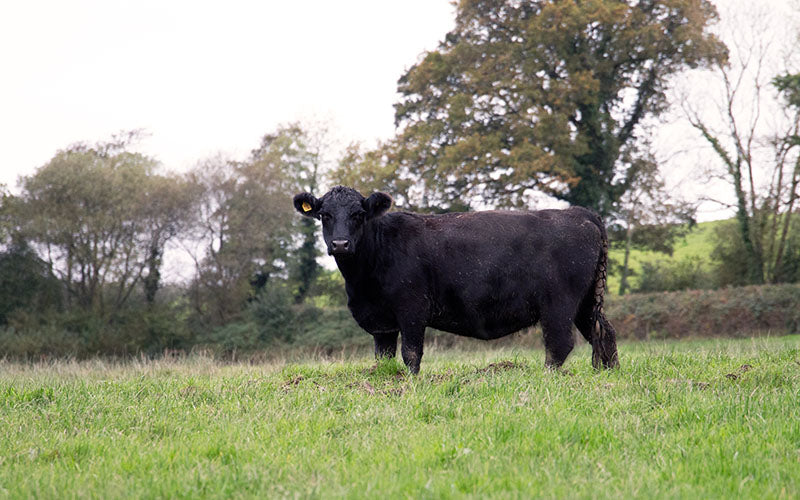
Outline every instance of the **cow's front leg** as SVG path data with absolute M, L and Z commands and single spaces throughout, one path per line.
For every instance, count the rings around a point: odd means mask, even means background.
M 388 333 L 373 334 L 374 339 L 375 355 L 376 359 L 380 360 L 382 358 L 394 358 L 396 354 L 398 331 Z
M 413 323 L 401 327 L 401 351 L 404 363 L 409 369 L 412 374 L 418 374 L 420 368 L 420 364 L 423 354 L 423 345 L 424 341 L 425 325 L 421 323 Z

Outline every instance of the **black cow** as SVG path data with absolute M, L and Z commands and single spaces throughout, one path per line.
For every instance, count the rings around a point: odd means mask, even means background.
M 618 367 L 616 332 L 603 313 L 608 248 L 605 228 L 599 217 L 587 209 L 574 207 L 563 210 L 519 211 L 494 211 L 424 215 L 402 212 L 386 213 L 393 202 L 389 195 L 378 192 L 365 198 L 352 188 L 337 186 L 319 199 L 307 192 L 294 196 L 294 205 L 301 214 L 321 220 L 328 253 L 333 255 L 345 281 L 349 308 L 357 323 L 374 337 L 376 357 L 394 357 L 400 332 L 402 358 L 412 373 L 418 373 L 423 352 L 424 331 L 427 326 L 468 337 L 495 339 L 541 322 L 546 350 L 546 366 L 556 368 L 562 365 L 574 346 L 573 323 L 593 347 L 593 367 Z

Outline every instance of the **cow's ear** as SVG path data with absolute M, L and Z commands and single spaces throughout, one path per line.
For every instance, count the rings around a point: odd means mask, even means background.
M 367 218 L 374 218 L 383 215 L 391 206 L 393 201 L 391 196 L 385 193 L 380 192 L 376 192 L 372 194 L 362 202 L 362 206 L 367 213 Z
M 316 218 L 320 218 L 318 212 L 320 205 L 320 201 L 311 194 L 306 192 L 295 195 L 293 200 L 294 206 L 298 212 L 305 216 Z

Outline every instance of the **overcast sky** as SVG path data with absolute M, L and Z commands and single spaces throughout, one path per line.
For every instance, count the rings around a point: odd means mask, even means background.
M 453 25 L 454 11 L 448 0 L 239 1 L 214 2 L 177 0 L 138 1 L 1 1 L 0 8 L 0 183 L 15 185 L 18 176 L 28 174 L 72 142 L 101 140 L 120 130 L 145 129 L 149 136 L 138 149 L 159 159 L 168 169 L 183 170 L 208 155 L 221 151 L 240 156 L 258 145 L 260 137 L 281 123 L 297 120 L 331 120 L 336 136 L 346 141 L 359 140 L 369 143 L 393 134 L 393 109 L 397 79 L 426 50 L 433 49 Z
M 361 141 L 369 144 L 392 135 L 397 78 L 427 50 L 434 49 L 454 23 L 454 9 L 448 0 L 380 0 L 240 1 L 211 2 L 182 0 L 104 1 L 1 1 L 0 9 L 0 182 L 13 187 L 19 175 L 27 175 L 48 161 L 57 150 L 78 141 L 99 141 L 121 130 L 144 129 L 148 136 L 137 149 L 159 159 L 167 168 L 180 171 L 219 151 L 241 158 L 279 124 L 297 120 L 330 120 L 335 137 L 344 142 Z M 778 16 L 796 6 L 799 0 L 759 0 L 756 5 L 741 0 L 717 0 L 723 13 L 730 7 L 747 14 L 755 5 Z M 670 148 L 690 143 L 686 124 L 675 123 L 659 126 L 655 141 L 669 157 Z M 669 181 L 679 182 L 695 169 L 697 160 L 685 155 L 672 162 Z M 694 180 L 681 190 L 702 192 L 710 188 Z M 700 216 L 704 219 L 730 216 L 711 207 Z

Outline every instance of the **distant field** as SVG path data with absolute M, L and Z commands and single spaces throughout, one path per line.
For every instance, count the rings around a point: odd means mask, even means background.
M 629 266 L 637 274 L 633 276 L 629 280 L 633 286 L 638 284 L 638 275 L 643 262 L 658 262 L 670 260 L 679 261 L 689 258 L 698 258 L 705 261 L 705 265 L 710 265 L 709 257 L 714 247 L 714 229 L 720 225 L 730 223 L 729 219 L 699 223 L 686 236 L 677 241 L 672 255 L 649 251 L 631 250 Z M 614 294 L 618 293 L 621 276 L 618 267 L 608 276 L 608 285 L 610 293 Z M 622 265 L 624 258 L 624 249 L 613 248 L 609 253 L 610 257 L 616 262 L 617 266 Z
M 799 498 L 800 492 L 800 335 L 761 339 L 621 344 L 621 371 L 593 373 L 585 344 L 568 360 L 568 373 L 544 371 L 541 350 L 434 351 L 425 355 L 420 377 L 409 377 L 402 366 L 391 361 L 375 368 L 368 358 L 333 361 L 311 360 L 288 364 L 226 365 L 199 357 L 173 361 L 55 363 L 27 365 L 0 362 L 0 498 L 68 498 L 389 497 L 414 498 L 471 497 L 620 498 Z

